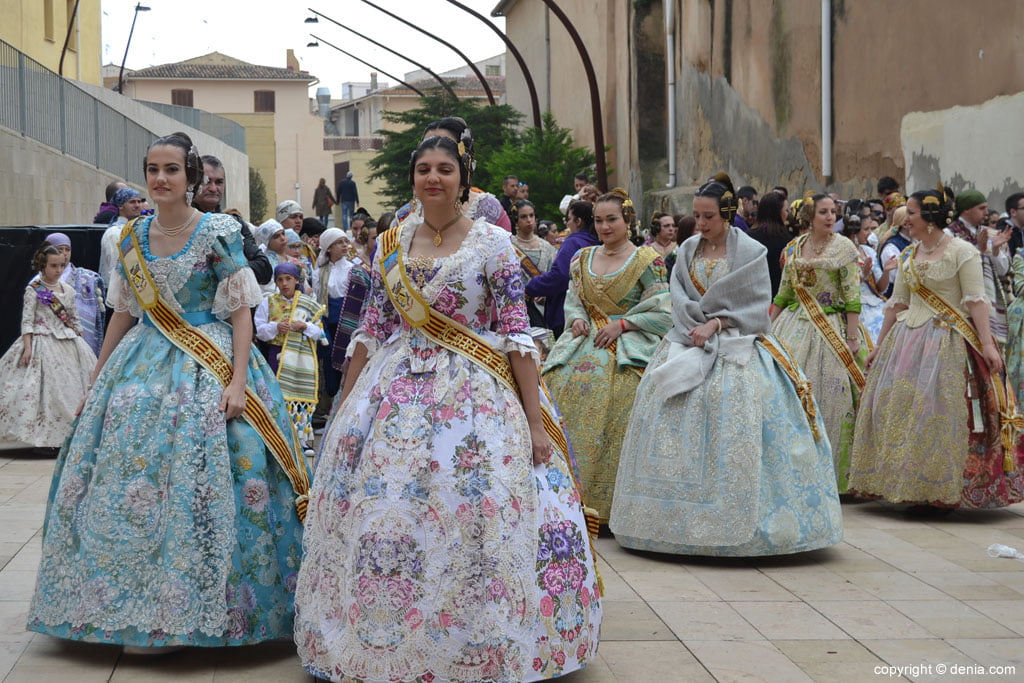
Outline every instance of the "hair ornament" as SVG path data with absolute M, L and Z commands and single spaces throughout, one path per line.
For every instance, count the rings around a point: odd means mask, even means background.
M 634 204 L 632 200 L 627 197 L 627 198 L 622 201 L 622 207 L 627 208 L 633 208 Z

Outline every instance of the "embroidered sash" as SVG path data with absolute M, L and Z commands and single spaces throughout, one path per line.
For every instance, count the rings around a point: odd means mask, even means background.
M 829 322 L 820 304 L 800 283 L 795 264 L 799 249 L 807 239 L 806 238 L 794 240 L 787 248 L 787 263 L 792 260 L 791 284 L 802 306 L 832 352 L 844 366 L 849 376 L 859 390 L 863 391 L 866 381 L 863 372 L 845 341 L 838 332 Z
M 318 360 L 314 342 L 301 331 L 290 331 L 285 334 L 278 362 L 277 379 L 280 384 L 284 398 L 290 403 L 304 403 L 314 405 L 318 402 Z M 296 292 L 293 296 L 287 317 L 288 322 L 301 321 L 309 325 L 317 325 L 326 308 L 310 297 Z
M 529 275 L 531 279 L 543 274 L 537 266 L 527 254 L 517 246 L 513 245 L 520 262 L 520 264 L 524 271 Z
M 174 345 L 209 371 L 226 387 L 232 379 L 233 367 L 225 353 L 203 332 L 190 324 L 163 300 L 142 255 L 134 228 L 137 218 L 124 225 L 119 240 L 119 257 L 128 282 L 140 306 L 154 326 Z M 281 431 L 263 402 L 251 387 L 246 386 L 246 404 L 242 416 L 258 433 L 292 484 L 296 497 L 296 507 L 300 521 L 304 520 L 308 504 L 309 478 L 294 431 L 290 431 L 290 440 Z
M 918 245 L 914 244 L 902 252 L 900 258 L 900 268 L 909 289 L 920 297 L 939 321 L 954 329 L 977 354 L 983 358 L 982 342 L 975 329 L 960 311 L 953 307 L 940 296 L 925 286 L 915 267 L 914 260 Z M 1001 377 L 996 373 L 989 373 L 992 386 L 997 399 L 1001 436 L 1004 453 L 1003 472 L 1012 472 L 1014 468 L 1013 453 L 1015 444 L 1024 428 L 1024 417 L 1019 413 L 1013 391 L 1007 390 Z
M 578 268 L 571 274 L 576 283 L 582 302 L 593 322 L 592 331 L 595 332 L 611 322 L 604 311 L 609 310 L 614 315 L 623 315 L 628 311 L 617 304 L 636 283 L 640 276 L 660 255 L 651 247 L 641 247 L 636 250 L 620 273 L 609 281 L 605 278 L 591 275 L 591 264 L 597 247 L 584 249 L 578 262 Z M 613 341 L 607 346 L 608 352 L 614 355 L 618 345 Z
M 816 420 L 816 411 L 812 389 L 810 382 L 801 378 L 797 367 L 783 351 L 769 338 L 759 334 L 755 341 L 767 351 L 785 372 L 796 390 L 815 441 L 819 441 L 821 437 Z
M 70 314 L 67 309 L 55 294 L 43 284 L 41 278 L 29 284 L 35 290 L 37 299 L 41 303 L 45 304 L 64 325 L 70 329 L 77 332 L 74 327 Z
M 389 298 L 402 317 L 413 327 L 418 329 L 434 342 L 476 363 L 506 387 L 518 395 L 519 391 L 508 357 L 495 349 L 483 338 L 468 328 L 432 308 L 408 277 L 400 245 L 400 228 L 384 232 L 379 238 L 381 253 L 381 272 Z M 582 503 L 582 490 L 573 472 L 569 456 L 569 445 L 560 424 L 542 403 L 541 408 L 544 429 L 555 448 L 563 455 L 577 495 Z M 584 508 L 588 529 L 592 538 L 596 536 L 599 522 L 595 511 Z

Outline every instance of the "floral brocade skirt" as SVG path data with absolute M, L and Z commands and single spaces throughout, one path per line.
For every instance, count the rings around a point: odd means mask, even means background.
M 482 368 L 452 351 L 432 349 L 426 368 L 418 355 L 414 372 L 409 344 L 401 337 L 377 351 L 362 370 L 347 400 L 340 404 L 323 438 L 311 495 L 297 595 L 295 639 L 303 665 L 310 674 L 335 681 L 473 681 L 528 681 L 553 678 L 584 667 L 597 656 L 602 603 L 594 556 L 569 462 L 559 456 L 540 466 L 532 466 L 530 433 L 518 397 Z
M 629 420 L 630 411 L 641 376 L 640 368 L 619 367 L 615 354 L 596 347 L 588 340 L 567 362 L 544 372 L 544 380 L 565 419 L 578 463 L 585 504 L 595 509 L 601 522 L 606 523 L 610 517 L 621 451 Z
M 1024 489 L 1024 448 L 1018 438 L 1010 458 L 1015 467 L 1009 472 L 1004 472 L 1004 454 L 1000 438 L 997 407 L 988 379 L 988 372 L 980 358 L 972 358 L 962 336 L 946 326 L 927 324 L 913 329 L 898 321 L 883 341 L 867 379 L 857 419 L 849 488 L 855 494 L 900 503 L 919 503 L 951 507 L 984 508 L 1002 507 L 1022 500 Z
M 85 394 L 97 359 L 88 344 L 82 337 L 59 339 L 50 334 L 33 334 L 32 339 L 32 358 L 27 366 L 19 364 L 24 348 L 22 337 L 18 337 L 0 360 L 0 440 L 18 441 L 36 447 L 59 448 L 71 433 L 76 409 Z
M 150 326 L 138 324 L 124 336 L 99 375 L 71 437 L 58 456 L 48 501 L 37 584 L 28 615 L 28 629 L 71 640 L 138 646 L 188 645 L 210 647 L 251 644 L 292 635 L 294 591 L 301 557 L 302 527 L 298 519 L 291 484 L 255 430 L 241 418 L 226 422 L 219 408 L 222 391 L 219 381 Z M 265 402 L 279 428 L 287 434 L 292 430 L 277 381 L 261 355 L 252 347 L 247 382 Z M 202 330 L 231 357 L 231 334 L 226 323 L 202 324 Z
M 854 427 L 858 408 L 859 392 L 847 370 L 801 307 L 794 311 L 787 308 L 782 310 L 772 325 L 772 332 L 788 349 L 809 381 L 830 441 L 839 493 L 846 493 L 851 450 L 853 445 Z M 845 339 L 845 313 L 832 313 L 825 316 L 828 321 L 838 332 L 840 339 Z M 863 338 L 856 358 L 862 369 L 867 353 L 867 345 Z

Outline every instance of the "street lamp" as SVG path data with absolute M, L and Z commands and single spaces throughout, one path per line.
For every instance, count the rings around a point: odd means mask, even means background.
M 125 51 L 120 68 L 118 82 L 117 91 L 123 94 L 123 74 L 126 60 L 138 14 L 140 12 L 150 11 L 150 7 L 137 3 L 134 10 L 133 19 Z

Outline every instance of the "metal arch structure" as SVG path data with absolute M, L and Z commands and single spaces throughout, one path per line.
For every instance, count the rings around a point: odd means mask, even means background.
M 322 43 L 329 46 L 355 60 L 393 80 L 411 90 L 421 97 L 425 97 L 425 94 L 414 86 L 401 80 L 376 66 L 337 46 L 324 39 L 317 36 L 311 33 L 310 36 L 319 43 Z
M 492 90 L 485 77 L 467 55 L 454 45 L 419 26 L 410 22 L 369 0 L 360 0 L 364 3 L 386 15 L 410 27 L 431 38 L 445 46 L 454 52 L 462 59 L 463 59 L 479 80 L 487 96 L 490 107 L 497 104 Z
M 363 34 L 356 30 L 349 27 L 326 15 L 311 8 L 307 8 L 310 12 L 316 16 L 321 17 L 379 47 L 407 61 L 428 73 L 431 76 L 457 101 L 458 97 L 452 88 L 450 84 L 433 71 L 426 66 Z
M 499 36 L 515 59 L 521 70 L 525 79 L 531 101 L 533 122 L 535 128 L 541 128 L 542 122 L 539 100 L 532 76 L 521 54 L 515 45 L 506 35 L 484 16 L 457 0 L 446 0 L 451 4 L 480 20 Z

